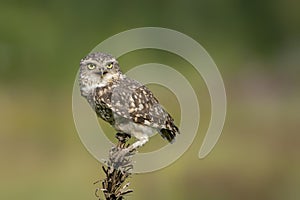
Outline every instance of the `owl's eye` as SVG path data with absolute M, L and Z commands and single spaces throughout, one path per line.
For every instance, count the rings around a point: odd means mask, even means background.
M 113 63 L 109 63 L 105 66 L 109 69 L 111 69 L 113 67 Z
M 88 69 L 92 70 L 96 68 L 96 65 L 91 63 L 90 63 L 87 65 Z

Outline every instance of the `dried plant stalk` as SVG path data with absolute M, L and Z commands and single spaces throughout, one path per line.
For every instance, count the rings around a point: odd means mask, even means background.
M 125 195 L 129 193 L 133 192 L 133 190 L 129 189 L 128 190 L 129 182 L 126 183 L 126 179 L 130 176 L 133 168 L 132 162 L 132 158 L 136 151 L 129 151 L 128 148 L 129 145 L 126 145 L 127 140 L 130 138 L 130 135 L 117 133 L 116 137 L 118 140 L 118 144 L 112 148 L 109 152 L 109 158 L 106 162 L 106 166 L 101 166 L 106 176 L 104 180 L 95 182 L 97 183 L 101 182 L 101 188 L 96 189 L 95 193 L 99 200 L 98 192 L 100 189 L 103 193 L 106 200 L 123 200 Z

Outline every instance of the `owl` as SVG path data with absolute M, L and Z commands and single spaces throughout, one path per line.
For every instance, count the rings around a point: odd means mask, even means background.
M 98 117 L 109 123 L 117 132 L 127 134 L 136 138 L 137 139 L 130 147 L 132 150 L 142 146 L 147 143 L 150 137 L 157 133 L 170 142 L 173 143 L 176 135 L 179 134 L 179 130 L 176 126 L 172 117 L 163 107 L 148 88 L 139 82 L 128 77 L 122 73 L 118 62 L 112 55 L 99 52 L 91 53 L 80 61 L 80 65 L 79 82 L 81 95 L 85 98 Z

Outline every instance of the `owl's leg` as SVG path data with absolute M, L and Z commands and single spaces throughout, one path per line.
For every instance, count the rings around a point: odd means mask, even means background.
M 137 141 L 128 147 L 126 148 L 122 148 L 118 150 L 116 154 L 114 154 L 114 163 L 122 163 L 126 157 L 128 158 L 134 155 L 136 149 L 142 146 L 149 140 L 148 136 L 144 136 L 146 137 L 139 138 L 138 141 Z M 121 137 L 125 135 L 119 135 L 118 133 L 117 138 L 118 136 Z
M 129 147 L 127 147 L 131 150 L 129 151 L 134 150 L 138 148 L 141 147 L 149 141 L 149 137 L 145 135 L 143 136 L 138 138 L 138 139 L 139 140 L 134 143 Z
M 128 147 L 121 150 L 125 153 L 126 155 L 127 153 L 135 151 L 137 148 L 141 147 L 149 141 L 149 140 L 148 136 L 142 136 L 144 137 L 139 137 L 138 140 L 139 141 L 137 141 Z
M 127 156 L 130 156 L 132 152 L 133 152 L 138 148 L 142 146 L 149 141 L 149 137 L 146 135 L 144 135 L 136 138 L 139 140 L 137 141 L 128 147 L 126 148 L 122 148 L 118 153 L 117 159 L 122 159 Z M 121 137 L 125 136 L 122 134 L 124 133 L 118 133 L 116 136 L 119 140 L 118 136 Z

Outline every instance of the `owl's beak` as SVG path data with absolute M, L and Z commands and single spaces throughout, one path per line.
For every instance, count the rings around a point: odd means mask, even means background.
M 99 75 L 100 75 L 101 78 L 103 78 L 103 77 L 107 72 L 108 74 L 107 70 L 106 70 L 102 68 L 100 68 L 98 72 L 95 73 Z

